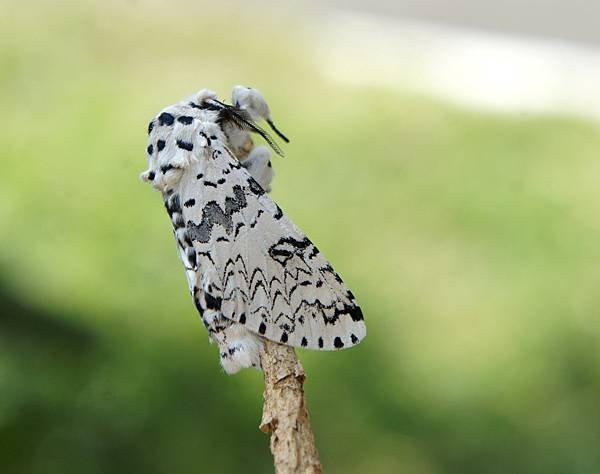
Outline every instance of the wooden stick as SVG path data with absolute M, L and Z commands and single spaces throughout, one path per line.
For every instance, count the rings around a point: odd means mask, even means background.
M 303 385 L 306 376 L 293 348 L 265 340 L 261 358 L 265 384 L 263 413 L 260 428 L 263 432 L 271 434 L 270 447 L 274 460 L 276 474 L 322 474 L 322 469 L 309 418 L 304 394 Z

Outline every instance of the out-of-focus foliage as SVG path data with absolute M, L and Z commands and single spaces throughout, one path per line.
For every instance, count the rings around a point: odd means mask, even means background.
M 145 165 L 146 121 L 161 108 L 204 86 L 227 96 L 234 83 L 251 84 L 264 92 L 282 129 L 292 138 L 285 159 L 275 159 L 274 197 L 329 257 L 362 303 L 370 334 L 360 347 L 339 354 L 299 352 L 309 376 L 306 387 L 317 440 L 327 473 L 594 473 L 600 471 L 600 291 L 600 133 L 599 126 L 563 118 L 497 117 L 458 110 L 436 102 L 377 89 L 341 86 L 321 76 L 311 57 L 320 46 L 303 33 L 303 17 L 275 18 L 225 5 L 210 8 L 191 2 L 0 2 L 0 104 L 2 109 L 0 215 L 0 470 L 4 473 L 70 473 L 141 472 L 147 473 L 268 472 L 272 467 L 265 436 L 259 432 L 262 381 L 258 371 L 225 376 L 190 300 L 160 197 L 136 178 Z

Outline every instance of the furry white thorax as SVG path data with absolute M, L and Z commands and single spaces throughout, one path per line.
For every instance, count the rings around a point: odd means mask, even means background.
M 245 150 L 250 143 L 249 130 L 265 133 L 252 121 L 263 118 L 281 136 L 270 120 L 270 110 L 259 91 L 237 85 L 232 95 L 234 106 L 223 104 L 212 91 L 205 89 L 185 100 L 164 109 L 149 125 L 148 170 L 140 175 L 161 192 L 172 223 L 180 258 L 184 265 L 190 291 L 212 341 L 218 345 L 222 367 L 229 374 L 246 367 L 260 368 L 260 353 L 263 338 L 298 347 L 329 350 L 351 347 L 364 338 L 366 331 L 361 312 L 352 294 L 319 251 L 267 195 L 273 176 L 270 151 L 263 145 Z

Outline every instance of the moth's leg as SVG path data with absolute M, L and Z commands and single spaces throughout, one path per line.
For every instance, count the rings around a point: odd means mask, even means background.
M 237 85 L 232 89 L 232 103 L 237 107 L 247 111 L 253 120 L 263 119 L 267 122 L 273 131 L 285 141 L 289 141 L 285 135 L 280 131 L 277 128 L 272 120 L 270 109 L 261 92 L 254 88 Z
M 232 322 L 225 330 L 225 344 L 220 346 L 221 365 L 227 373 L 232 374 L 243 368 L 251 368 L 261 369 L 260 360 L 260 354 L 263 344 L 261 338 L 248 330 L 243 325 Z
M 240 162 L 247 170 L 250 174 L 261 186 L 266 192 L 270 192 L 272 190 L 270 185 L 274 176 L 274 172 L 271 163 L 271 153 L 267 147 L 262 145 L 254 148 L 249 153 L 247 158 Z
M 223 368 L 228 374 L 233 374 L 244 368 L 255 368 L 260 370 L 260 353 L 263 344 L 261 338 L 246 329 L 243 325 L 234 322 L 225 318 L 219 314 L 209 314 L 214 312 L 204 312 L 203 321 L 209 331 L 211 340 L 217 343 L 219 349 L 220 361 Z
M 242 160 L 246 158 L 254 146 L 252 139 L 249 132 L 240 128 L 232 123 L 224 123 L 223 128 L 227 138 L 227 144 L 233 152 L 238 160 Z
M 246 110 L 254 121 L 260 119 L 266 120 L 270 120 L 270 110 L 268 105 L 262 95 L 261 92 L 254 88 L 237 85 L 232 89 L 232 104 L 237 107 Z

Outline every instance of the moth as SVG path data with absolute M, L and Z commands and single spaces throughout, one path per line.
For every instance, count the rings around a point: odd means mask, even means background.
M 248 367 L 260 368 L 260 352 L 264 338 L 287 345 L 319 350 L 339 350 L 357 345 L 367 334 L 363 314 L 352 293 L 318 249 L 267 194 L 273 177 L 270 151 L 265 145 L 255 147 L 250 134 L 260 134 L 277 154 L 284 155 L 277 143 L 256 121 L 264 120 L 282 140 L 289 141 L 273 124 L 268 106 L 258 90 L 237 85 L 233 90 L 231 105 L 221 102 L 213 91 L 204 89 L 185 100 L 164 109 L 150 121 L 148 128 L 148 168 L 140 177 L 160 192 L 173 227 L 179 256 L 184 266 L 190 292 L 211 340 L 217 344 L 222 368 L 231 374 Z

